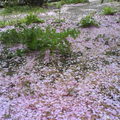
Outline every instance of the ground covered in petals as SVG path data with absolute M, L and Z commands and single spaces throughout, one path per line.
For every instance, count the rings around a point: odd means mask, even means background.
M 40 57 L 38 52 L 34 52 L 21 56 L 9 57 L 7 56 L 9 52 L 14 52 L 14 49 L 24 47 L 22 46 L 15 46 L 6 50 L 4 45 L 0 45 L 0 120 L 66 120 L 120 120 L 120 10 L 114 15 L 109 15 L 107 16 L 99 14 L 102 5 L 95 2 L 90 4 L 89 9 L 85 7 L 86 11 L 92 10 L 90 11 L 98 10 L 94 14 L 94 19 L 99 22 L 99 27 L 82 28 L 78 25 L 78 21 L 80 20 L 83 15 L 83 12 L 79 17 L 79 12 L 83 11 L 84 4 L 68 5 L 64 5 L 61 10 L 61 16 L 66 20 L 58 24 L 55 20 L 58 16 L 57 10 L 50 11 L 46 13 L 39 14 L 39 18 L 40 17 L 45 19 L 45 23 L 37 24 L 39 26 L 43 28 L 49 25 L 61 30 L 68 28 L 74 28 L 80 30 L 80 35 L 75 39 L 68 37 L 68 41 L 71 43 L 73 52 L 70 56 L 61 58 L 57 57 L 49 57 L 46 63 L 47 54 L 42 60 Z M 5 31 L 14 28 L 14 26 L 7 26 L 0 29 L 0 31 Z M 120 3 L 114 3 L 108 3 L 112 5 L 119 9 Z M 103 6 L 108 4 L 104 2 Z M 78 11 L 76 14 L 76 9 Z M 98 4 L 98 7 L 95 5 Z M 95 6 L 92 8 L 90 7 Z

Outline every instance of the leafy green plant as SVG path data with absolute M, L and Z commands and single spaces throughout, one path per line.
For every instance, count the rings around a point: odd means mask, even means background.
M 114 8 L 107 6 L 108 7 L 104 7 L 102 11 L 103 14 L 106 15 L 113 15 L 117 12 Z
M 91 16 L 89 15 L 81 19 L 80 23 L 79 23 L 81 27 L 89 27 L 94 26 L 98 27 L 99 25 L 97 21 L 95 21 L 95 19 Z
M 40 19 L 36 16 L 38 15 L 32 14 L 30 14 L 25 18 L 23 20 L 26 24 L 37 23 L 43 23 L 45 21 Z
M 16 55 L 21 57 L 22 56 L 25 54 L 26 50 L 24 49 L 17 49 L 16 51 Z
M 21 44 L 25 44 L 29 50 L 35 51 L 37 50 L 44 51 L 49 49 L 52 52 L 57 51 L 63 54 L 67 54 L 71 51 L 70 48 L 70 44 L 68 40 L 65 39 L 69 36 L 76 38 L 78 35 L 79 33 L 80 32 L 74 29 L 68 29 L 58 33 L 55 29 L 50 29 L 52 28 L 48 27 L 45 29 L 38 28 L 34 27 L 30 28 L 24 28 L 23 26 L 22 30 L 18 30 L 14 29 L 5 31 L 7 32 L 2 32 L 0 36 L 0 40 L 5 44 L 12 45 L 19 43 Z

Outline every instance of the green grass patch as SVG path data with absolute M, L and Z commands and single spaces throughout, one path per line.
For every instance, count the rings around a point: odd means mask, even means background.
M 102 11 L 102 14 L 107 15 L 113 15 L 117 12 L 114 8 L 107 6 L 108 7 L 104 7 Z
M 62 5 L 61 6 L 65 4 L 69 4 L 76 3 L 74 4 L 81 3 L 85 3 L 90 1 L 87 0 L 62 0 L 57 2 L 53 2 L 49 3 L 48 1 L 47 5 L 50 7 L 52 7 L 61 8 L 58 6 Z
M 11 29 L 13 30 L 8 30 L 5 32 L 0 33 L 0 41 L 4 44 L 10 45 L 19 44 L 24 44 L 29 49 L 27 50 L 36 51 L 44 51 L 49 49 L 52 52 L 56 51 L 60 53 L 61 54 L 67 54 L 71 51 L 70 46 L 70 44 L 68 40 L 65 39 L 69 36 L 76 38 L 78 35 L 79 33 L 80 32 L 74 29 L 70 29 L 64 30 L 61 32 L 60 33 L 56 32 L 56 29 L 50 29 L 50 27 L 48 27 L 44 29 L 34 27 L 30 28 L 22 27 L 21 30 Z
M 60 1 L 56 2 L 48 2 L 47 5 L 49 7 L 54 7 L 59 8 L 59 5 L 64 5 L 64 2 L 63 1 Z
M 38 16 L 34 14 L 30 14 L 28 15 L 24 18 L 22 19 L 18 19 L 6 21 L 0 21 L 0 27 L 2 27 L 14 25 L 23 24 L 23 23 L 28 25 L 34 23 L 44 23 L 44 20 L 41 19 L 37 17 Z
M 62 4 L 69 4 L 76 3 L 74 4 L 81 3 L 85 3 L 90 1 L 87 0 L 62 0 Z
M 36 16 L 38 15 L 33 14 L 29 14 L 29 16 L 28 14 L 26 18 L 25 16 L 25 18 L 20 20 L 19 22 L 21 23 L 25 23 L 29 25 L 29 24 L 34 23 L 44 23 L 44 20 L 41 20 L 41 19 Z
M 1 12 L 1 15 L 5 15 L 16 14 L 25 13 L 29 13 L 33 12 L 34 13 L 39 13 L 47 11 L 46 10 L 40 7 L 26 6 L 11 6 L 13 7 L 7 6 L 9 7 L 5 7 Z

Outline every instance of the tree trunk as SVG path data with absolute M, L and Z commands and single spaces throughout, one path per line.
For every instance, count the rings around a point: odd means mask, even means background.
M 101 0 L 101 3 L 105 2 L 103 1 L 105 0 Z

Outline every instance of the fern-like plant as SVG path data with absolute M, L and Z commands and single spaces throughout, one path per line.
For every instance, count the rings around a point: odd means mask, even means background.
M 95 21 L 95 19 L 90 15 L 87 16 L 81 19 L 80 23 L 79 23 L 81 27 L 89 27 L 94 26 L 98 27 L 99 25 L 97 21 Z
M 22 30 L 18 31 L 15 29 L 5 31 L 7 32 L 2 32 L 0 35 L 0 39 L 3 44 L 13 45 L 18 43 L 26 45 L 26 46 L 29 50 L 36 51 L 44 51 L 49 49 L 52 52 L 57 51 L 61 54 L 67 54 L 71 51 L 70 46 L 70 44 L 68 40 L 65 39 L 69 36 L 76 38 L 78 35 L 79 33 L 80 32 L 74 29 L 70 29 L 64 30 L 58 33 L 57 31 L 56 33 L 56 29 L 52 29 L 49 27 L 48 27 L 44 29 L 34 27 L 30 28 L 23 27 Z

